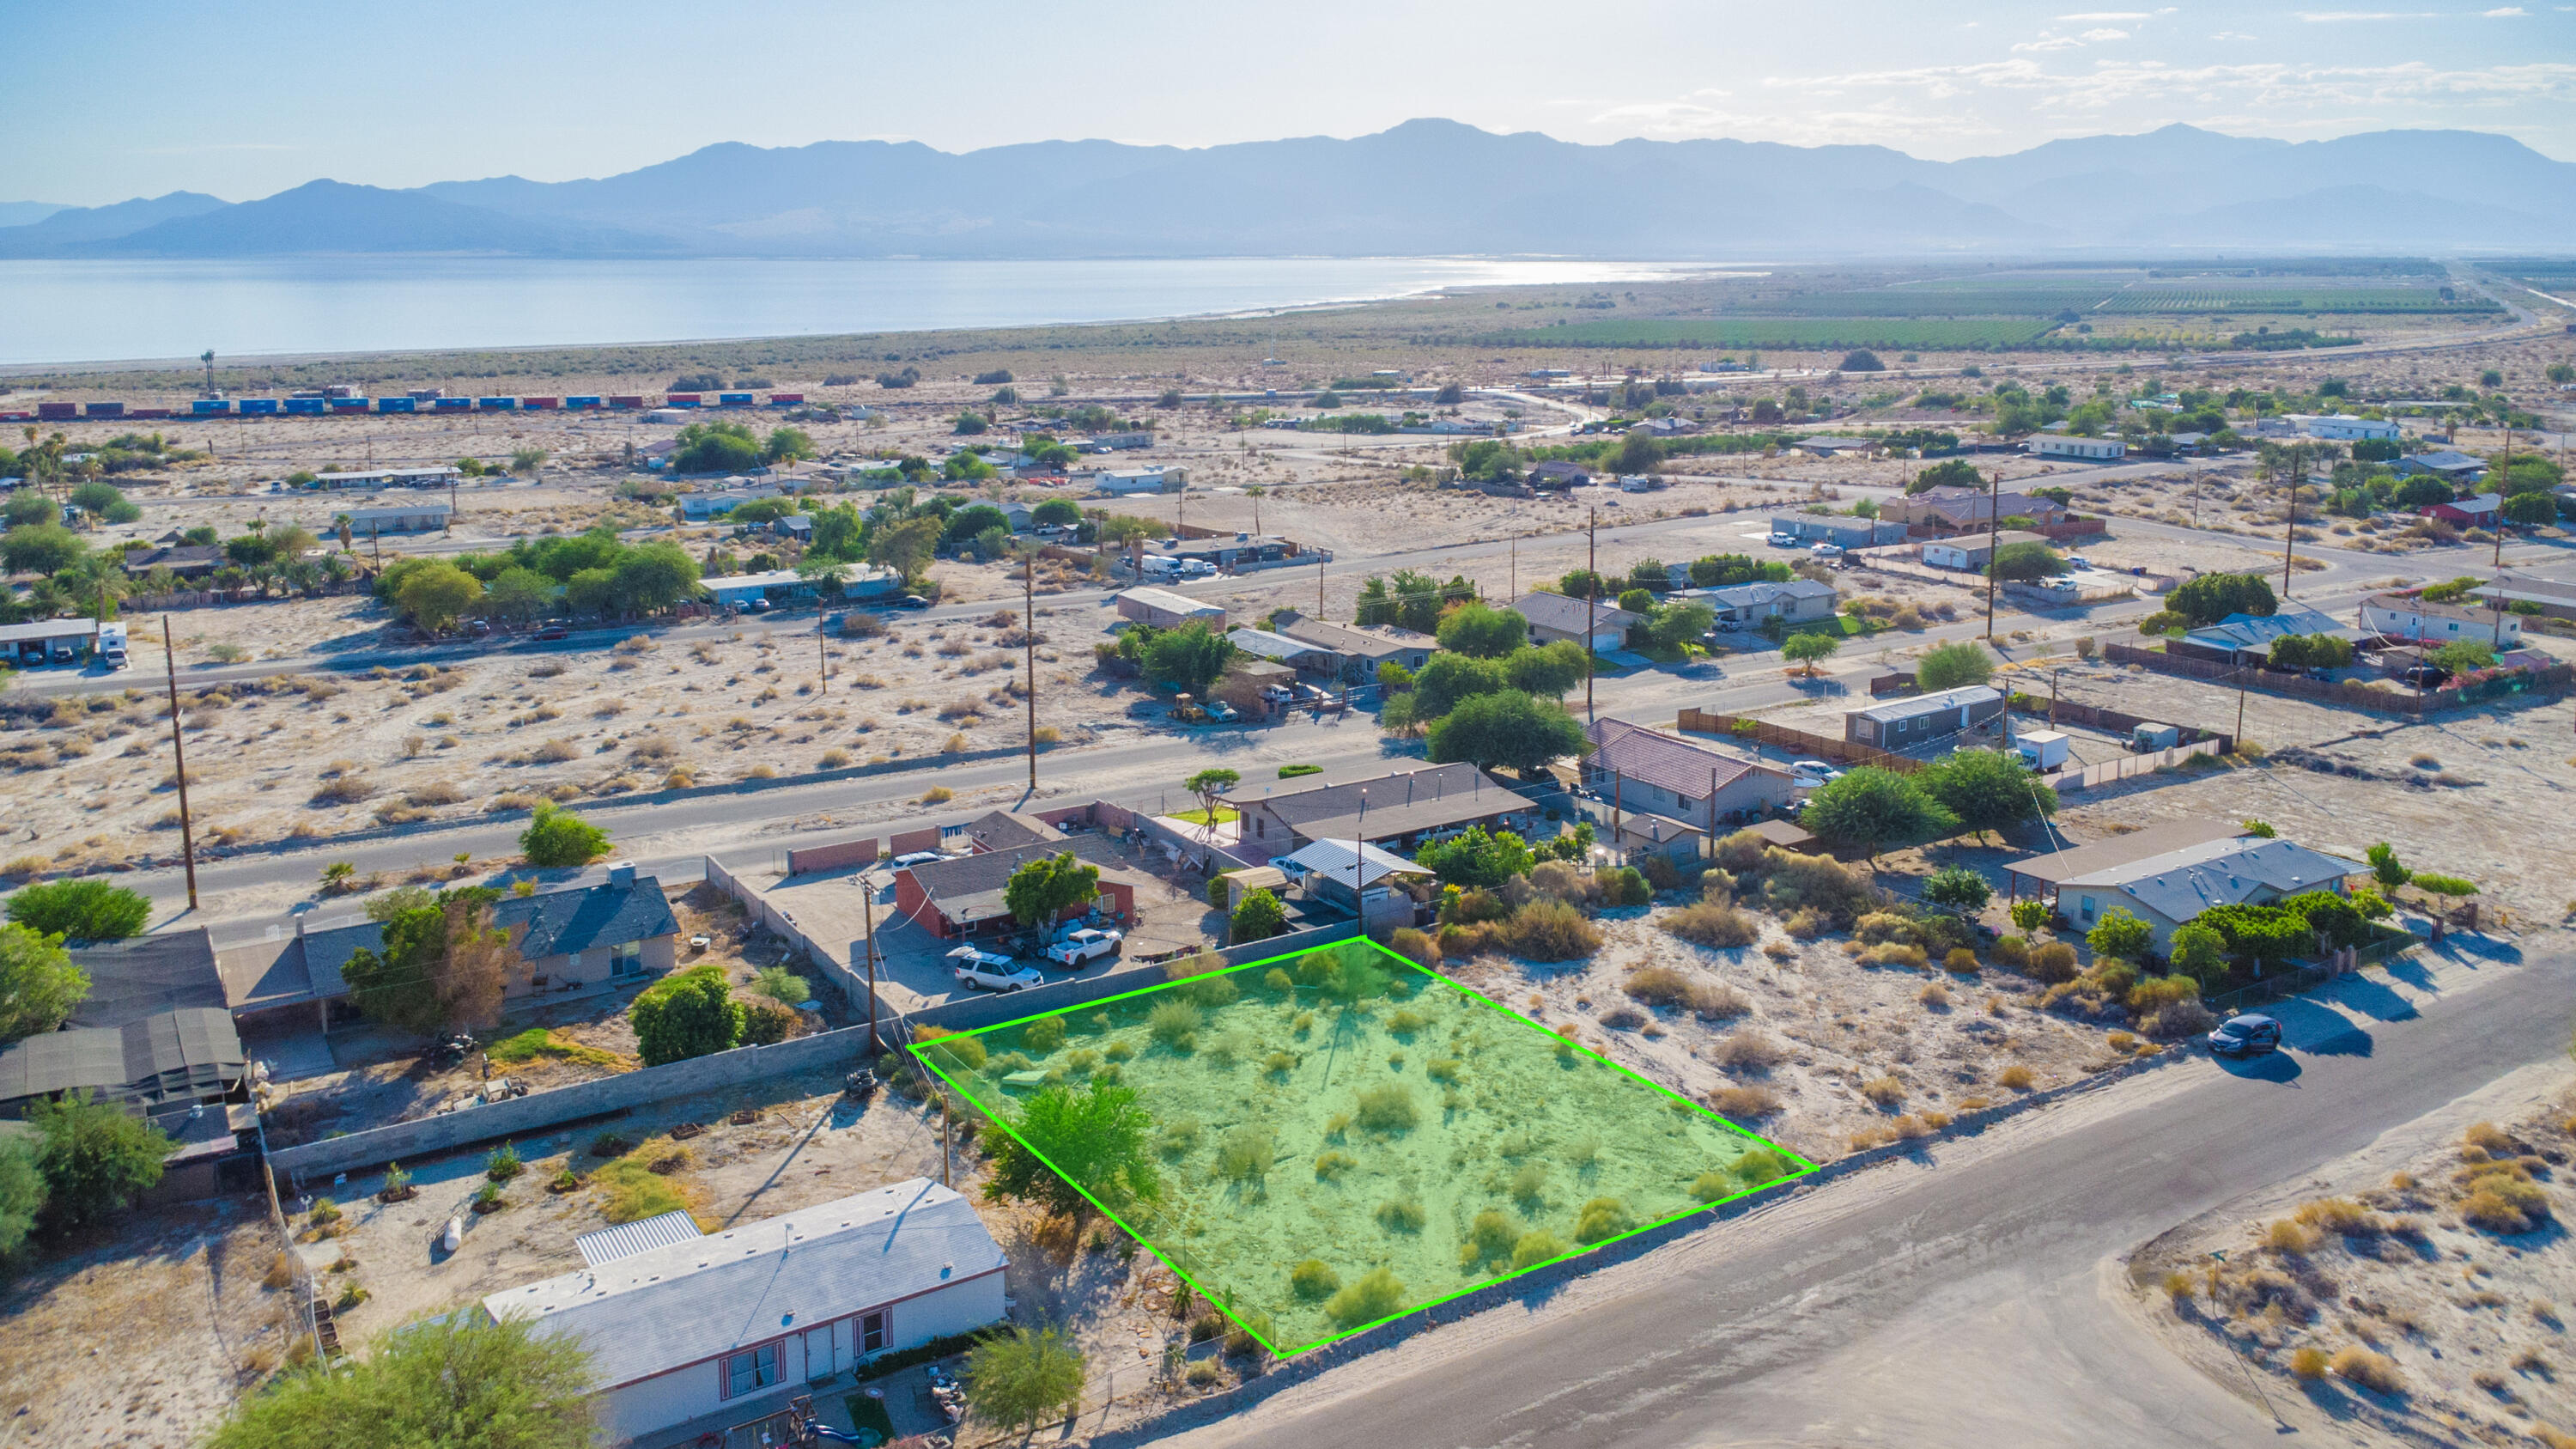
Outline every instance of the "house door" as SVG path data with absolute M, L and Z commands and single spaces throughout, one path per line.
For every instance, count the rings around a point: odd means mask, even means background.
M 807 1378 L 818 1378 L 846 1367 L 846 1362 L 835 1349 L 847 1339 L 843 1324 L 836 1323 L 811 1330 L 805 1336 L 805 1373 Z

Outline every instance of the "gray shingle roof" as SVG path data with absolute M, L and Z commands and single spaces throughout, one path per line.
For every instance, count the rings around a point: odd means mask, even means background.
M 1274 632 L 1333 653 L 1365 659 L 1386 659 L 1405 652 L 1438 650 L 1439 644 L 1434 636 L 1396 627 L 1367 627 L 1339 625 L 1296 614 L 1282 621 Z
M 679 926 L 655 877 L 639 877 L 631 882 L 504 899 L 494 904 L 494 923 L 505 928 L 526 926 L 518 946 L 521 956 L 532 961 L 551 956 L 575 953 L 601 945 L 613 946 L 675 934 Z
M 496 1319 L 527 1319 L 579 1339 L 592 1353 L 594 1374 L 602 1388 L 627 1384 L 863 1310 L 1001 1269 L 1008 1260 L 964 1197 L 924 1178 L 834 1200 L 708 1236 L 688 1238 L 483 1298 L 483 1308 Z
M 1509 811 L 1531 808 L 1529 801 L 1471 764 L 1457 763 L 1387 773 L 1376 777 L 1277 793 L 1255 800 L 1235 797 L 1239 809 L 1265 809 L 1306 840 L 1360 837 L 1361 790 L 1366 790 L 1365 830 L 1376 832 L 1366 838 L 1376 840 L 1480 820 Z
M 91 978 L 89 996 L 73 1011 L 69 1022 L 76 1027 L 120 1027 L 155 1014 L 183 1008 L 224 1008 L 228 1003 L 207 929 L 198 927 L 73 948 L 70 958 Z
M 2344 877 L 2368 869 L 2362 863 L 2320 853 L 2283 838 L 2245 837 L 2203 843 L 2060 881 L 2061 889 L 2091 886 L 2121 889 L 2171 921 L 2186 922 L 2208 908 L 2331 888 Z
M 1586 632 L 1588 619 L 1593 633 L 1615 628 L 1622 629 L 1641 621 L 1639 616 L 1606 601 L 1594 605 L 1566 595 L 1533 591 L 1513 601 L 1510 607 L 1535 626 L 1580 636 Z
M 1764 607 L 1778 599 L 1837 598 L 1838 593 L 1833 586 L 1814 580 L 1801 578 L 1782 582 L 1760 581 L 1688 591 L 1692 595 L 1729 608 Z
M 1691 798 L 1704 799 L 1713 793 L 1712 778 L 1717 790 L 1758 769 L 1754 763 L 1685 738 L 1613 718 L 1603 718 L 1586 727 L 1585 736 L 1596 748 L 1584 761 L 1586 768 L 1605 770 Z

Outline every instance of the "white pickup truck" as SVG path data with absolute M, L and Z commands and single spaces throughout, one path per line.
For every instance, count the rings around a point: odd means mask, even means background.
M 1061 967 L 1078 968 L 1092 960 L 1116 956 L 1122 946 L 1123 933 L 1114 929 L 1081 928 L 1069 933 L 1062 939 L 1047 948 L 1044 954 L 1048 961 Z

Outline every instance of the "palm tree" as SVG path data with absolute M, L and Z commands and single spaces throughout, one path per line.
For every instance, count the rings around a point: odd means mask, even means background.
M 75 598 L 92 603 L 95 622 L 106 622 L 115 602 L 131 596 L 134 590 L 132 581 L 123 568 L 120 555 L 94 553 L 83 556 L 56 576 Z
M 329 582 L 336 583 L 347 579 L 355 571 L 347 555 L 342 554 L 325 555 L 321 564 L 322 572 Z
M 341 547 L 343 553 L 354 553 L 354 537 L 352 520 L 346 512 L 335 514 L 332 526 Z
M 313 597 L 322 578 L 322 570 L 314 562 L 299 557 L 284 566 L 284 576 L 289 587 L 308 597 Z
M 28 619 L 37 620 L 51 619 L 61 614 L 67 606 L 67 597 L 61 585 L 51 578 L 42 578 L 30 585 L 23 598 L 23 608 Z

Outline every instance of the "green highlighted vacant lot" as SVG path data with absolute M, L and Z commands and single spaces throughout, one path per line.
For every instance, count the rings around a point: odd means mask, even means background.
M 1816 1166 L 1465 988 L 1364 941 L 1166 983 L 1093 1004 L 915 1045 L 926 1063 L 1273 1352 L 1288 1356 L 1812 1170 Z

